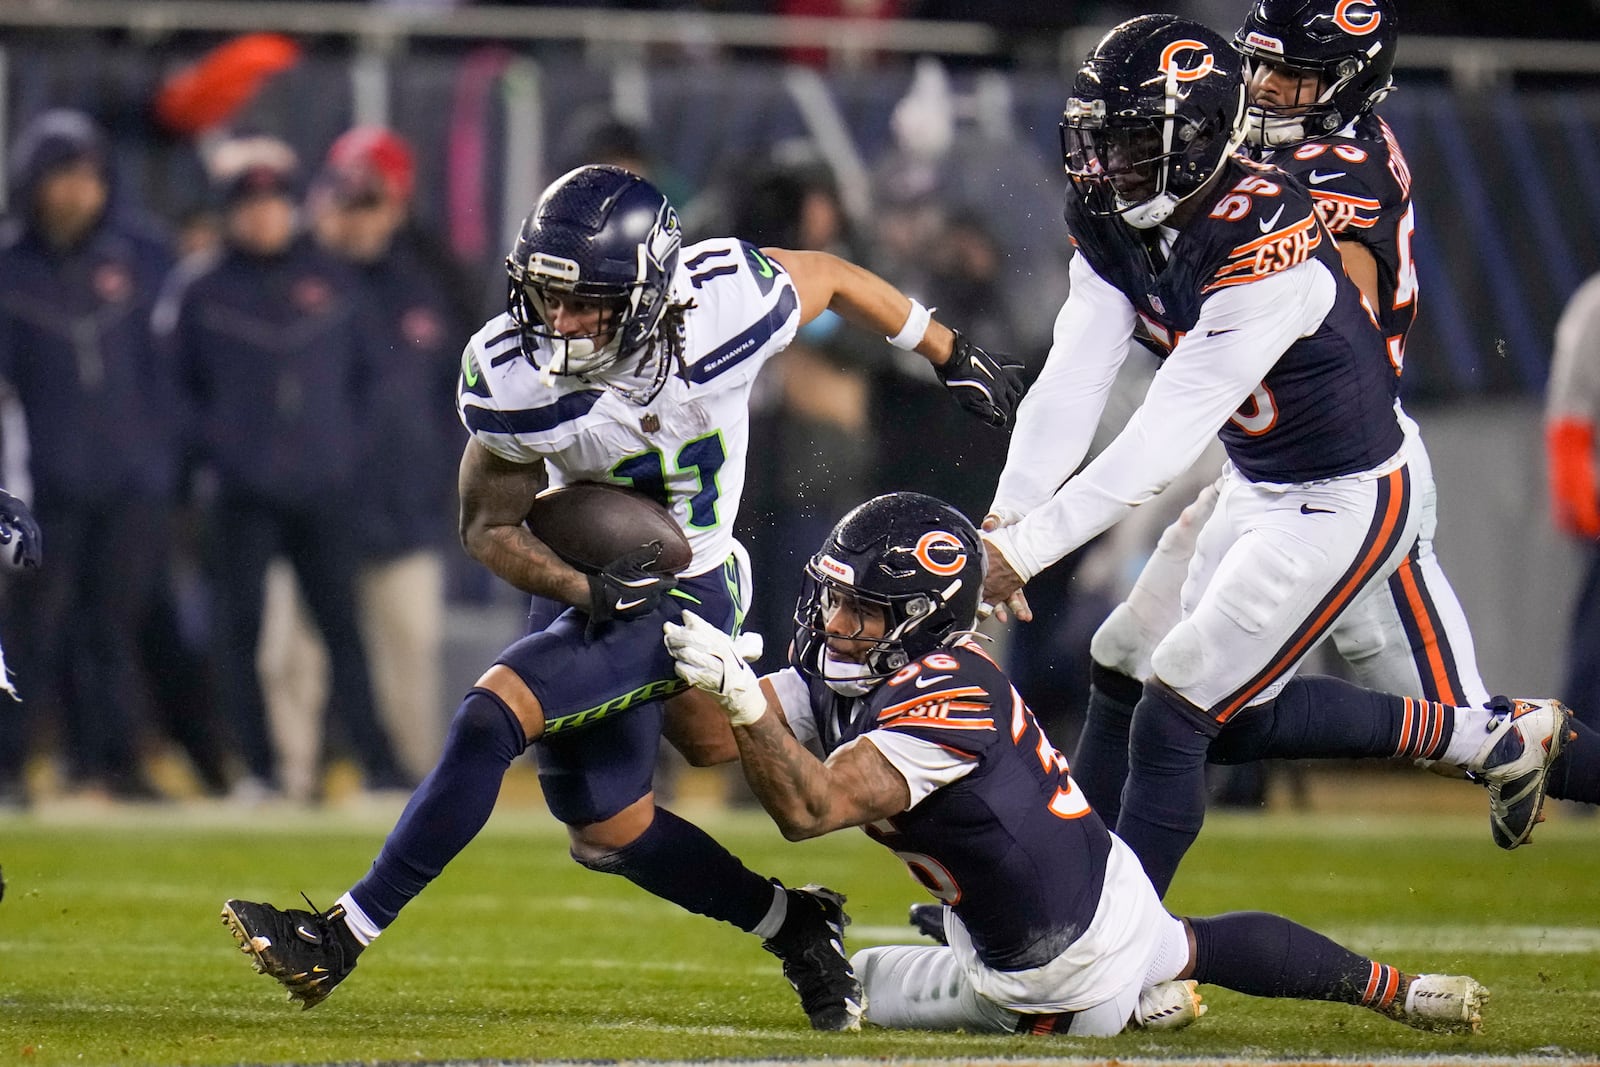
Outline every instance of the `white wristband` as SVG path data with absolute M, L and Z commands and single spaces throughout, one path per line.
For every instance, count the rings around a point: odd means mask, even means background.
M 887 342 L 901 350 L 913 351 L 922 340 L 931 321 L 932 312 L 913 297 L 908 316 L 900 331 L 892 337 L 886 337 Z

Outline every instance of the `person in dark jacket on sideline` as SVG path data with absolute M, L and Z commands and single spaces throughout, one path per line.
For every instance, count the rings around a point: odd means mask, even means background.
M 142 770 L 152 713 L 151 682 L 141 663 L 139 637 L 162 592 L 167 572 L 177 468 L 175 397 L 150 333 L 151 311 L 173 258 L 161 235 L 113 210 L 114 184 L 104 131 L 85 113 L 60 109 L 41 113 L 25 126 L 11 147 L 7 180 L 11 210 L 0 233 L 0 376 L 14 393 L 27 425 L 7 424 L 5 433 L 6 483 L 30 498 L 39 524 L 50 531 L 52 566 L 17 578 L 5 598 L 17 679 L 28 692 L 29 722 L 60 736 L 67 788 L 74 792 L 136 798 L 156 795 Z M 0 736 L 0 791 L 18 795 L 30 737 Z M 31 733 L 12 711 L 7 734 Z
M 216 258 L 179 270 L 155 318 L 195 410 L 194 439 L 202 466 L 214 479 L 210 524 L 216 603 L 217 697 L 235 723 L 249 775 L 235 786 L 241 799 L 270 798 L 282 787 L 256 666 L 266 566 L 277 553 L 289 559 L 327 647 L 332 667 L 331 721 L 342 725 L 370 789 L 408 786 L 376 714 L 356 603 L 358 470 L 366 429 L 373 354 L 371 314 L 349 269 L 299 232 L 298 165 L 292 149 L 278 139 L 260 136 L 236 138 L 217 147 L 209 161 L 222 209 L 225 244 Z

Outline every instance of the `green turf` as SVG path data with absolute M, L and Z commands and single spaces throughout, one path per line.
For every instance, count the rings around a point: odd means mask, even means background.
M 92 819 L 0 818 L 0 862 L 10 887 L 0 908 L 0 1065 L 311 1063 L 361 1060 L 688 1058 L 1143 1056 L 1299 1056 L 1600 1054 L 1600 826 L 1586 820 L 1553 821 L 1530 847 L 1509 855 L 1492 848 L 1482 818 L 1336 821 L 1325 816 L 1212 817 L 1168 904 L 1180 912 L 1275 909 L 1407 969 L 1472 973 L 1493 990 L 1484 1034 L 1466 1037 L 1423 1035 L 1349 1006 L 1256 1000 L 1207 987 L 1211 1015 L 1187 1031 L 1165 1036 L 1136 1034 L 1102 1042 L 902 1033 L 812 1034 L 772 959 L 747 934 L 677 911 L 615 878 L 584 871 L 566 859 L 563 835 L 536 809 L 499 813 L 489 828 L 371 951 L 335 997 L 308 1014 L 291 1008 L 274 983 L 252 971 L 217 917 L 222 899 L 236 895 L 293 904 L 300 889 L 325 906 L 365 870 L 389 823 L 309 816 L 111 815 Z M 787 845 L 758 814 L 716 815 L 703 821 L 752 866 L 792 882 L 818 880 L 848 893 L 856 931 L 890 937 L 919 893 L 895 859 L 854 831 L 804 845 Z

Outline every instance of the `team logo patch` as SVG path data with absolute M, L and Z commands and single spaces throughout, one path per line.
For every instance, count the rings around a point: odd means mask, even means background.
M 1334 10 L 1333 22 L 1342 30 L 1353 35 L 1360 36 L 1371 34 L 1377 30 L 1382 20 L 1382 12 L 1369 0 L 1341 0 Z
M 445 332 L 443 324 L 430 308 L 418 306 L 409 309 L 402 314 L 400 324 L 402 335 L 417 347 L 434 348 L 442 342 Z
M 913 550 L 913 556 L 924 569 L 937 576 L 949 576 L 957 574 L 965 567 L 968 557 L 965 548 L 956 536 L 944 531 L 930 531 L 922 536 Z
M 123 263 L 107 262 L 98 266 L 93 274 L 92 283 L 95 293 L 104 304 L 121 304 L 129 299 L 133 290 L 133 282 L 127 267 Z
M 326 312 L 333 300 L 332 287 L 326 279 L 320 276 L 312 275 L 300 279 L 291 287 L 291 303 L 300 311 L 310 314 L 320 314 Z
M 1192 39 L 1181 39 L 1166 46 L 1160 57 L 1159 69 L 1182 83 L 1203 78 L 1212 72 L 1215 66 L 1214 59 L 1208 46 L 1203 42 Z M 1185 53 L 1199 53 L 1198 57 L 1191 62 L 1182 62 L 1179 57 Z

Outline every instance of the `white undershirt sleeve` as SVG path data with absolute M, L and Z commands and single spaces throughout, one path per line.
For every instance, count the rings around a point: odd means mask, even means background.
M 1206 299 L 1194 327 L 1179 341 L 1156 374 L 1143 402 L 1120 434 L 1078 475 L 1069 479 L 1051 499 L 1015 525 L 984 535 L 1026 581 L 1122 518 L 1133 508 L 1154 496 L 1190 466 L 1295 340 L 1316 331 L 1333 305 L 1337 285 L 1327 268 L 1313 260 L 1247 284 L 1220 290 Z
M 976 756 L 963 756 L 951 749 L 925 739 L 889 730 L 872 730 L 852 741 L 852 745 L 864 740 L 873 744 L 906 781 L 910 792 L 909 810 L 938 788 L 959 780 L 977 767 Z
M 778 700 L 780 708 L 794 736 L 809 751 L 820 759 L 824 757 L 814 715 L 811 710 L 809 685 L 795 667 L 789 667 L 764 676 L 762 680 L 770 684 Z
M 1052 345 L 1045 366 L 1021 402 L 1006 461 L 990 511 L 1012 521 L 1048 501 L 1084 459 L 1123 361 L 1127 358 L 1135 321 L 1134 309 L 1120 291 L 1099 276 L 1080 252 L 1070 263 L 1070 292 L 1055 321 Z
M 1576 417 L 1590 421 L 1600 421 L 1600 276 L 1595 276 L 1581 285 L 1565 306 L 1556 326 L 1554 352 L 1547 389 L 1547 418 Z

